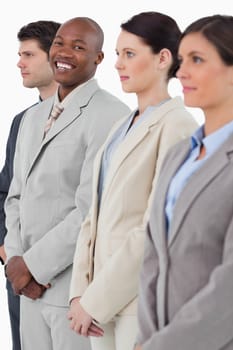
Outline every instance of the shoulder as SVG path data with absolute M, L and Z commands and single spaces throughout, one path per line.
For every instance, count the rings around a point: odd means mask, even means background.
M 169 116 L 170 115 L 175 115 L 177 119 L 180 118 L 180 119 L 185 118 L 192 120 L 194 119 L 192 115 L 185 106 L 181 97 L 177 96 L 172 98 L 166 103 L 165 102 L 164 108 L 167 113 L 165 113 Z
M 166 165 L 168 165 L 172 162 L 176 161 L 177 158 L 180 158 L 180 154 L 184 152 L 184 149 L 187 153 L 190 147 L 190 137 L 186 137 L 183 139 L 181 139 L 178 141 L 171 147 L 168 150 L 164 158 L 163 165 L 161 171 L 165 169 L 166 169 Z
M 105 90 L 98 88 L 95 92 L 89 102 L 88 107 L 86 111 L 88 125 L 91 126 L 104 128 L 105 127 L 108 129 L 114 123 L 123 118 L 128 116 L 131 112 L 130 108 L 122 101 L 117 97 L 113 95 Z
M 35 105 L 37 104 L 34 104 L 30 106 L 20 112 L 16 115 L 15 116 L 12 121 L 10 129 L 10 135 L 17 134 L 18 132 L 19 127 L 22 120 L 25 114 L 29 109 Z
M 173 128 L 173 132 L 174 131 L 180 128 L 186 128 L 186 127 L 192 131 L 198 128 L 198 124 L 193 115 L 188 111 L 180 97 L 174 97 L 169 101 L 167 106 L 165 107 L 167 108 L 164 112 L 164 116 L 163 121 L 164 125 L 168 128 Z
M 96 105 L 98 108 L 98 106 L 103 107 L 103 105 L 106 110 L 112 110 L 113 114 L 114 112 L 113 108 L 117 108 L 119 110 L 123 110 L 126 114 L 130 112 L 130 108 L 128 107 L 126 103 L 125 103 L 116 96 L 112 94 L 106 90 L 99 88 L 95 93 L 93 96 L 93 101 Z

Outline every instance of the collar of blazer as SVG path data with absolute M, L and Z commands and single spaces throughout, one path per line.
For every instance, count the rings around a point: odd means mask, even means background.
M 42 146 L 50 140 L 57 134 L 71 123 L 71 122 L 79 117 L 81 113 L 81 108 L 82 108 L 88 105 L 90 100 L 95 93 L 99 88 L 98 84 L 97 84 L 96 80 L 91 80 L 86 83 L 83 87 L 74 94 L 70 102 L 65 108 L 61 115 L 56 122 L 44 139 L 42 143 Z M 46 114 L 47 110 L 45 113 L 47 117 L 48 116 L 52 107 L 49 103 L 49 109 L 50 107 L 49 113 Z
M 177 201 L 174 211 L 173 222 L 171 230 L 169 234 L 168 245 L 170 246 L 177 236 L 179 229 L 186 215 L 194 203 L 205 189 L 208 184 L 212 181 L 220 174 L 233 158 L 233 136 L 230 136 L 223 144 L 206 162 L 198 171 L 198 175 L 190 178 L 187 186 L 185 186 Z M 153 216 L 151 218 L 152 222 L 154 219 L 154 224 L 159 225 L 158 232 L 162 232 L 162 235 L 156 235 L 157 244 L 164 246 L 166 240 L 165 221 L 160 219 L 164 217 L 164 210 L 167 190 L 171 179 L 185 159 L 190 149 L 190 139 L 188 138 L 177 145 L 171 150 L 165 160 L 161 173 L 157 188 L 157 193 L 156 197 L 161 199 L 157 203 L 156 207 L 152 205 Z
M 164 116 L 169 112 L 175 109 L 184 107 L 182 99 L 179 97 L 175 97 L 160 106 L 151 112 L 151 114 L 144 120 L 142 124 L 126 137 L 118 147 L 115 154 L 114 161 L 109 170 L 108 179 L 109 180 L 106 184 L 102 199 L 104 202 L 104 198 L 107 192 L 107 190 L 116 172 L 119 168 L 122 163 L 126 158 L 135 148 L 139 143 L 143 141 L 150 131 L 153 126 L 161 122 Z M 106 146 L 109 142 L 118 128 L 129 118 L 129 114 L 128 116 L 123 118 L 116 123 L 115 123 L 102 147 L 100 149 L 96 156 L 94 169 L 95 169 L 93 180 L 95 188 L 97 188 L 102 155 Z M 96 201 L 97 204 L 97 198 Z
M 29 172 L 44 146 L 53 138 L 64 129 L 71 123 L 80 116 L 81 112 L 81 108 L 87 106 L 93 95 L 100 89 L 96 81 L 97 80 L 91 80 L 79 90 L 74 95 L 68 106 L 64 110 L 61 115 L 56 122 L 44 139 L 44 129 L 46 121 L 49 115 L 53 105 L 54 101 L 54 96 L 50 97 L 34 107 L 29 110 L 25 119 L 24 122 L 31 124 L 30 129 L 34 134 L 33 143 L 31 147 L 31 153 L 35 155 L 33 159 L 30 167 L 28 173 L 29 175 Z

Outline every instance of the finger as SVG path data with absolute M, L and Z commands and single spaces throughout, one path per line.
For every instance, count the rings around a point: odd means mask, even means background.
M 71 329 L 77 333 L 81 335 L 81 324 L 80 324 L 73 319 L 71 319 L 70 326 Z
M 69 311 L 68 310 L 67 316 L 68 320 L 72 320 L 72 313 Z
M 91 332 L 96 335 L 103 336 L 104 334 L 104 330 L 100 327 L 93 323 L 92 323 L 88 329 L 88 332 Z
M 105 334 L 96 333 L 98 332 L 94 331 L 88 329 L 88 337 L 92 336 L 95 337 L 101 337 Z
M 87 337 L 88 335 L 88 327 L 89 329 L 88 325 L 84 325 L 84 323 L 81 327 L 81 335 Z

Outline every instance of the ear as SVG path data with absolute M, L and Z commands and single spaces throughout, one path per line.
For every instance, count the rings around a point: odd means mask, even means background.
M 163 49 L 159 52 L 159 68 L 162 69 L 166 68 L 171 65 L 172 61 L 172 55 L 170 51 L 171 50 L 169 50 L 165 48 Z
M 97 57 L 95 61 L 95 64 L 98 65 L 101 63 L 104 57 L 104 53 L 101 51 L 97 53 Z

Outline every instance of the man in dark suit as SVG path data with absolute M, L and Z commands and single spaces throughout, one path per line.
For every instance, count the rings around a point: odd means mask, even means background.
M 53 79 L 53 73 L 49 63 L 49 50 L 54 37 L 61 23 L 50 21 L 38 21 L 27 24 L 20 29 L 17 35 L 19 42 L 19 60 L 17 65 L 21 71 L 24 86 L 28 88 L 37 88 L 39 92 L 39 101 L 43 100 L 54 94 L 58 84 Z M 4 246 L 4 240 L 6 233 L 4 204 L 6 199 L 13 174 L 13 163 L 17 136 L 21 120 L 26 110 L 26 109 L 14 117 L 10 130 L 7 143 L 5 163 L 0 174 L 0 258 L 3 265 L 6 257 Z M 14 294 L 10 282 L 7 283 L 8 304 L 11 328 L 13 350 L 20 350 L 19 323 L 19 296 Z

